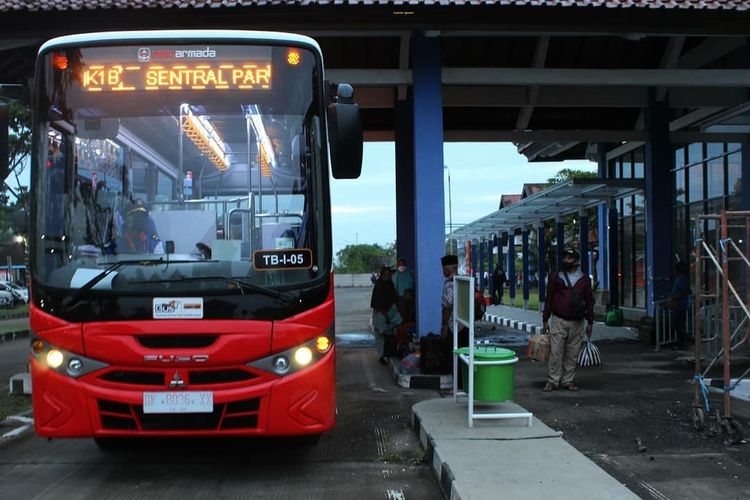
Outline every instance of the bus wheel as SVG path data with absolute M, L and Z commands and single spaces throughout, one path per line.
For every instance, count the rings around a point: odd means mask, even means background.
M 110 452 L 118 451 L 123 448 L 124 442 L 122 438 L 108 437 L 99 437 L 94 439 L 95 443 L 101 451 Z

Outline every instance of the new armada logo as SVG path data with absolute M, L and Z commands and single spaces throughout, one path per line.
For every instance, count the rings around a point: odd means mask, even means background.
M 138 61 L 144 63 L 149 62 L 153 59 L 211 59 L 216 57 L 216 51 L 208 46 L 204 48 L 198 49 L 153 49 L 146 47 L 142 47 L 138 49 L 137 54 Z

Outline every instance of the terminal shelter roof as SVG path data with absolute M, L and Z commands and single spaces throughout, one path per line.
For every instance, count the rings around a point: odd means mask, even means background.
M 484 238 L 503 232 L 510 232 L 518 228 L 537 224 L 541 221 L 552 219 L 556 217 L 577 213 L 582 210 L 594 207 L 627 196 L 639 193 L 643 188 L 643 181 L 635 179 L 576 179 L 559 184 L 544 190 L 485 216 L 452 232 L 448 239 L 471 240 Z
M 0 11 L 74 10 L 91 9 L 162 8 L 196 8 L 239 7 L 277 5 L 313 6 L 318 5 L 368 5 L 451 6 L 474 5 L 524 7 L 584 7 L 617 8 L 680 9 L 697 9 L 750 10 L 750 0 L 447 0 L 269 0 L 49 0 L 33 1 L 25 0 L 0 0 Z

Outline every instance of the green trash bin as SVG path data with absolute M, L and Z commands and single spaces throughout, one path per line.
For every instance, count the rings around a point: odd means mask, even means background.
M 514 365 L 517 361 L 516 353 L 511 350 L 499 347 L 479 346 L 474 349 L 474 361 L 509 361 L 509 363 L 500 365 L 474 365 L 474 399 L 479 401 L 492 402 L 512 401 L 514 393 Z M 468 367 L 466 363 L 460 362 L 464 384 L 468 384 Z M 469 347 L 454 349 L 457 354 L 469 355 Z M 463 389 L 468 392 L 467 388 Z

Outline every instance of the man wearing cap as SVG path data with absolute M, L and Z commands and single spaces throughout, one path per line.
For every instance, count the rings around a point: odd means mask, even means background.
M 594 300 L 590 279 L 579 270 L 580 256 L 578 251 L 571 249 L 564 252 L 562 271 L 550 274 L 543 314 L 543 333 L 550 335 L 550 356 L 548 364 L 548 380 L 542 391 L 547 392 L 561 388 L 577 392 L 578 388 L 574 383 L 578 355 L 581 347 L 584 330 L 589 339 L 592 333 Z

